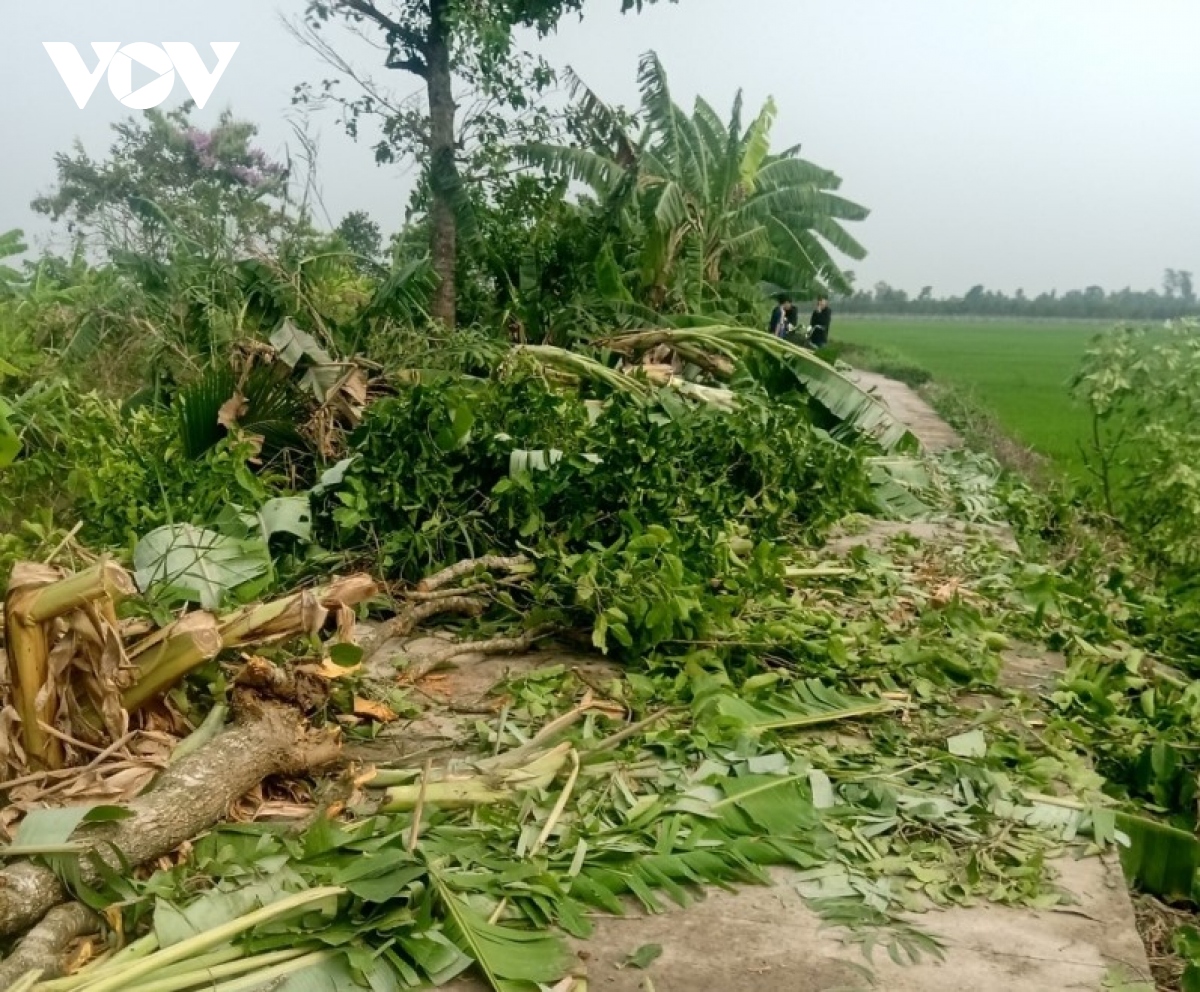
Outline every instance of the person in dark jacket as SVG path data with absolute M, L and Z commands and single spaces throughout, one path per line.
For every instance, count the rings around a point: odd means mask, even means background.
M 832 319 L 832 313 L 826 297 L 822 296 L 817 299 L 816 307 L 810 319 L 810 342 L 814 348 L 822 348 L 828 343 Z
M 780 297 L 778 304 L 772 312 L 768 329 L 771 334 L 778 337 L 787 337 L 790 331 L 796 326 L 796 309 L 790 297 Z

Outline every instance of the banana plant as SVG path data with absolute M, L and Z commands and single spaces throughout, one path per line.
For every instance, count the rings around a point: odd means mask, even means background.
M 635 256 L 624 260 L 639 299 L 658 309 L 679 310 L 734 301 L 739 310 L 762 298 L 761 285 L 769 284 L 807 291 L 821 286 L 845 291 L 849 284 L 833 253 L 860 260 L 866 252 L 843 225 L 867 218 L 867 209 L 839 195 L 840 177 L 800 157 L 798 146 L 774 155 L 770 149 L 777 108 L 769 99 L 748 124 L 744 123 L 745 104 L 739 92 L 727 122 L 703 98 L 696 99 L 691 115 L 674 102 L 663 65 L 652 51 L 642 58 L 639 72 L 642 130 L 635 138 L 623 125 L 623 118 L 576 78 L 571 76 L 578 112 L 591 136 L 591 147 L 528 146 L 520 151 L 525 162 L 590 186 L 603 211 L 617 212 L 642 235 Z

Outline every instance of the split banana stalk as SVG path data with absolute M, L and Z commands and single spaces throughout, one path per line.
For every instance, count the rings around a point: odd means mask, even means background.
M 547 789 L 567 762 L 571 748 L 570 743 L 564 743 L 530 760 L 527 764 L 494 772 L 457 774 L 443 770 L 420 782 L 388 788 L 384 809 L 389 812 L 410 811 L 422 802 L 426 805 L 454 808 L 515 802 L 527 791 Z
M 105 607 L 98 614 L 116 617 L 112 610 L 118 602 L 136 591 L 132 577 L 115 563 L 103 561 L 87 570 L 64 578 L 58 569 L 34 563 L 19 563 L 14 567 L 5 604 L 5 636 L 12 667 L 11 674 L 13 704 L 21 720 L 21 741 L 27 764 L 33 770 L 55 770 L 64 766 L 64 752 L 61 740 L 45 728 L 54 726 L 59 702 L 55 684 L 56 676 L 50 663 L 56 620 L 83 608 L 103 601 Z

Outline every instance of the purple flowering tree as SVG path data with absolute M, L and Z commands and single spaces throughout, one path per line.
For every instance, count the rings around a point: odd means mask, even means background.
M 66 223 L 73 236 L 91 250 L 108 254 L 131 251 L 161 257 L 168 248 L 169 226 L 184 230 L 193 240 L 210 244 L 233 237 L 235 249 L 266 248 L 305 220 L 288 211 L 288 169 L 254 144 L 255 126 L 225 113 L 211 129 L 192 124 L 187 107 L 166 114 L 153 109 L 140 118 L 131 118 L 114 125 L 116 138 L 105 159 L 93 159 L 81 145 L 56 157 L 57 185 L 53 191 L 33 201 L 34 210 Z

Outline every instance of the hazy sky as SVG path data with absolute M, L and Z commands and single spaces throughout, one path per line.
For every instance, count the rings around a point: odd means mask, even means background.
M 779 104 L 776 147 L 804 143 L 804 155 L 844 176 L 843 193 L 874 211 L 854 232 L 871 254 L 855 268 L 862 283 L 884 279 L 914 291 L 930 283 L 938 293 L 961 292 L 978 281 L 1007 290 L 1158 285 L 1164 267 L 1200 270 L 1200 0 L 688 0 L 621 17 L 616 0 L 588 0 L 586 19 L 564 21 L 557 35 L 536 46 L 554 65 L 571 65 L 609 102 L 635 103 L 637 56 L 653 47 L 667 68 L 677 101 L 687 105 L 698 92 L 724 110 L 740 86 L 753 107 L 772 94 Z M 328 74 L 320 62 L 285 31 L 279 19 L 302 11 L 304 0 L 58 0 L 53 3 L 0 0 L 0 231 L 21 226 L 44 241 L 47 228 L 28 210 L 28 201 L 52 182 L 52 155 L 79 137 L 94 154 L 107 148 L 109 124 L 126 113 L 102 81 L 86 110 L 78 110 L 40 43 L 73 41 L 92 65 L 91 41 L 194 41 L 211 66 L 210 40 L 242 44 L 200 120 L 209 121 L 227 107 L 261 125 L 261 145 L 277 156 L 294 140 L 287 121 L 293 85 Z M 407 169 L 375 167 L 368 147 L 350 142 L 327 114 L 313 123 L 321 138 L 321 177 L 325 203 L 335 220 L 350 209 L 365 209 L 391 230 L 400 220 L 409 184 Z M 415 89 L 416 79 L 376 70 L 401 94 Z M 177 81 L 171 104 L 187 96 Z

